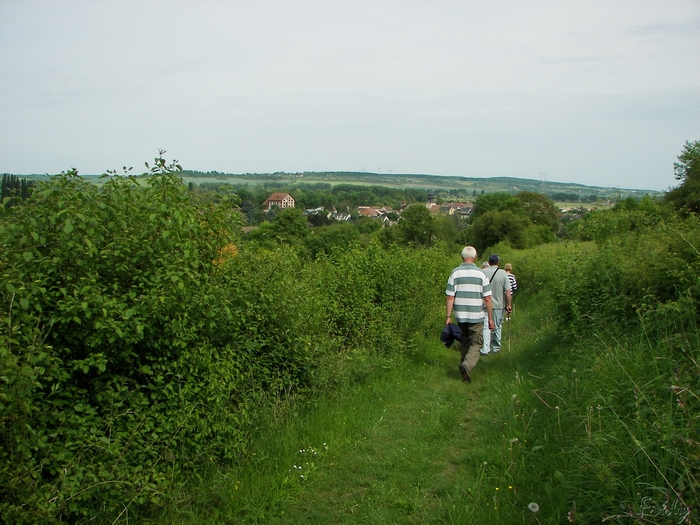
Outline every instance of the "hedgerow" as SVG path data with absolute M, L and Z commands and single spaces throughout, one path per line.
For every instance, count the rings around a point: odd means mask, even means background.
M 16 523 L 81 522 L 94 519 L 115 520 L 130 508 L 166 506 L 170 487 L 189 475 L 203 476 L 212 462 L 244 461 L 255 412 L 284 395 L 310 393 L 338 382 L 337 366 L 349 352 L 401 353 L 411 346 L 411 338 L 434 327 L 435 302 L 441 300 L 446 258 L 435 251 L 352 245 L 311 262 L 287 245 L 249 251 L 239 242 L 240 217 L 226 200 L 216 204 L 196 201 L 178 176 L 179 167 L 159 158 L 148 177 L 110 177 L 101 185 L 89 184 L 73 170 L 38 184 L 31 197 L 0 214 L 0 258 L 2 323 L 0 338 L 0 512 L 6 521 Z

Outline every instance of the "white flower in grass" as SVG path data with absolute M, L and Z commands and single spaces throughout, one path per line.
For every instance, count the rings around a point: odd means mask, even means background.
M 532 502 L 528 505 L 528 509 L 534 513 L 535 513 L 539 511 L 539 506 L 537 503 L 533 502 Z

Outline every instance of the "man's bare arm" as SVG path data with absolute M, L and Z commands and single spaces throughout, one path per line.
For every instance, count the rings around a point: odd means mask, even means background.
M 488 326 L 491 331 L 495 330 L 495 324 L 493 318 L 492 307 L 492 303 L 491 296 L 486 296 L 488 297 L 484 297 L 484 302 L 486 309 L 488 317 Z
M 453 310 L 454 303 L 455 297 L 447 294 L 446 299 L 446 325 L 450 324 L 451 314 Z

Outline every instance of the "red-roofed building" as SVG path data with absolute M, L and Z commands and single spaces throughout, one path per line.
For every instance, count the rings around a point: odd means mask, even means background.
M 291 207 L 291 208 L 295 207 L 295 202 L 293 197 L 288 193 L 274 192 L 268 199 L 263 202 L 262 207 L 268 212 L 273 206 L 277 206 L 281 209 L 287 208 Z

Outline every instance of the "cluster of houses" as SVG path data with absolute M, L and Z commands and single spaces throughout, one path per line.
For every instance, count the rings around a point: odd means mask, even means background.
M 425 205 L 433 214 L 454 215 L 465 218 L 470 214 L 473 208 L 473 203 L 457 202 L 444 203 L 439 205 L 434 202 L 434 197 L 430 191 L 428 201 Z M 389 214 L 400 215 L 402 212 L 394 210 L 388 206 L 358 206 L 358 212 L 361 217 L 368 217 L 381 221 L 386 225 L 392 224 Z M 295 200 L 289 193 L 275 192 L 269 198 L 264 201 L 262 206 L 264 211 L 269 211 L 275 206 L 281 209 L 291 207 L 295 207 Z M 333 219 L 339 221 L 346 221 L 351 219 L 351 215 L 347 213 L 341 213 L 334 210 L 326 210 L 324 206 L 318 208 L 305 210 L 304 215 L 318 215 L 325 214 L 329 219 Z

